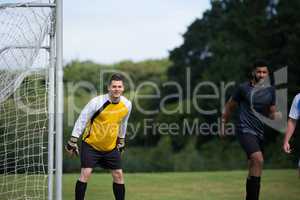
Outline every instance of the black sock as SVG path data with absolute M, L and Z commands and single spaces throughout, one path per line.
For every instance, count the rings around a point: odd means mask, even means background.
M 251 189 L 252 189 L 251 185 L 251 181 L 250 177 L 248 177 L 246 183 L 246 200 L 251 200 L 251 196 L 252 192 Z
M 259 200 L 260 186 L 260 182 L 261 178 L 259 177 L 253 176 L 251 176 L 247 178 L 246 189 L 246 200 Z
M 125 200 L 125 185 L 123 184 L 113 183 L 113 191 L 115 198 L 115 200 Z
M 78 180 L 76 183 L 75 192 L 75 200 L 84 200 L 85 192 L 87 187 L 87 183 L 83 182 L 82 182 Z

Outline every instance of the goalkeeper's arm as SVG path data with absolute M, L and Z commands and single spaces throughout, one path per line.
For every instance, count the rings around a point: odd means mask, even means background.
M 128 112 L 124 119 L 122 121 L 119 131 L 118 139 L 117 140 L 117 149 L 121 152 L 123 152 L 125 149 L 126 142 L 125 140 L 127 125 L 128 121 L 131 111 L 132 106 L 131 103 L 128 106 Z
M 76 122 L 72 132 L 72 135 L 65 146 L 65 149 L 69 155 L 73 156 L 74 155 L 79 155 L 79 149 L 77 143 L 78 139 L 84 130 L 88 121 L 89 121 L 93 114 L 97 111 L 97 107 L 98 97 L 94 98 L 84 107 L 84 108 L 81 112 Z

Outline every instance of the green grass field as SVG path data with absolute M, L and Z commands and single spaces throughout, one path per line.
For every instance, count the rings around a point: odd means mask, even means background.
M 245 179 L 246 175 L 246 171 L 224 171 L 220 172 L 163 173 L 147 173 L 125 174 L 126 188 L 126 199 L 129 200 L 243 200 L 245 195 L 244 188 Z M 300 200 L 300 181 L 296 170 L 265 170 L 262 179 L 261 200 Z M 104 173 L 94 174 L 89 182 L 86 197 L 87 200 L 113 200 L 111 175 Z M 63 177 L 63 200 L 73 200 L 74 186 L 79 174 L 65 174 Z

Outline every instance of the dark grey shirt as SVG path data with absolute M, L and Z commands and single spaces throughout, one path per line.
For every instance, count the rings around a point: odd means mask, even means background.
M 254 86 L 249 82 L 245 82 L 237 87 L 237 88 L 232 96 L 232 99 L 237 102 L 239 106 L 238 115 L 238 119 L 236 125 L 237 134 L 243 133 L 247 133 L 251 134 L 256 135 L 263 140 L 264 130 L 264 124 L 259 117 L 259 115 L 269 116 L 269 110 L 270 106 L 275 105 L 276 98 L 275 97 L 275 91 L 274 87 L 270 86 L 266 87 L 260 86 Z

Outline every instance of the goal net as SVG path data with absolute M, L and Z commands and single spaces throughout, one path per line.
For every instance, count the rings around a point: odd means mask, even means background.
M 48 79 L 47 73 L 49 62 L 49 54 L 46 47 L 50 44 L 48 34 L 50 29 L 51 11 L 50 7 L 29 7 L 19 6 L 28 3 L 50 3 L 49 1 L 43 0 L 31 2 L 23 0 L 17 1 L 6 0 L 6 1 L 0 0 L 0 200 L 8 200 L 47 199 L 47 182 L 48 174 L 47 170 L 48 134 L 48 108 L 47 103 Z

